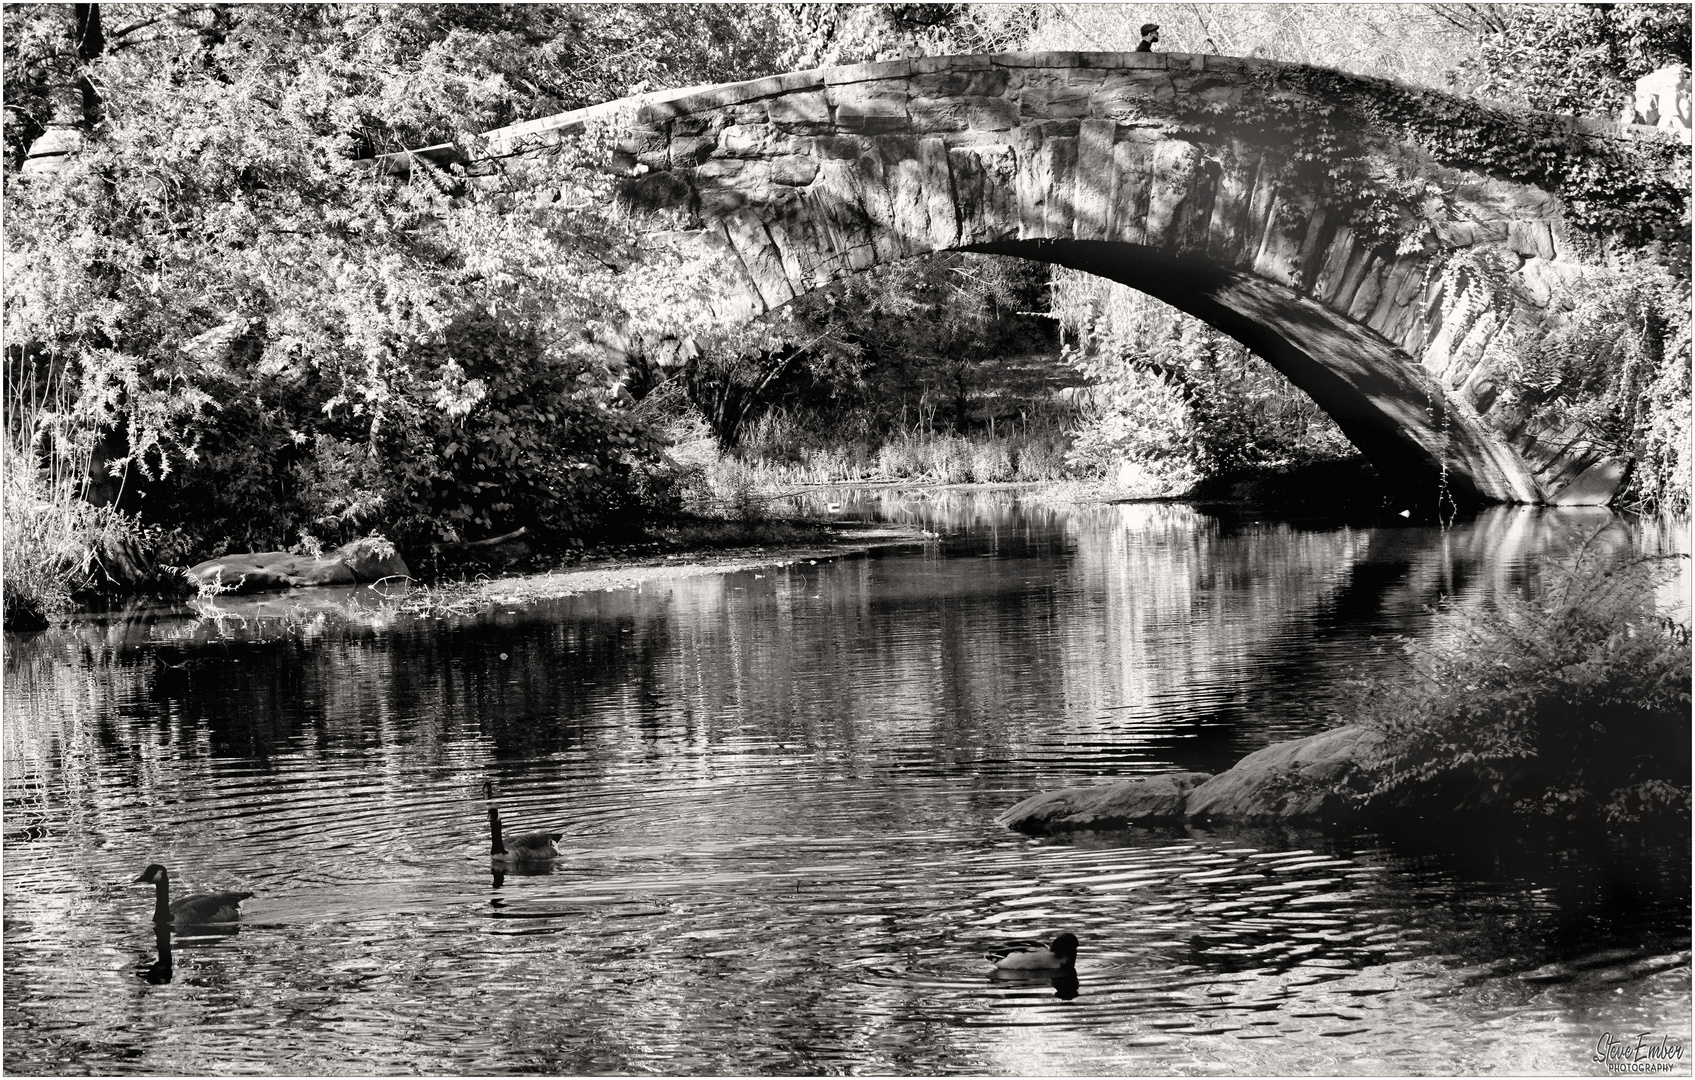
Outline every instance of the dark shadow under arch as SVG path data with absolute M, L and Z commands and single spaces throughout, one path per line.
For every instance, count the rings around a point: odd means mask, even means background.
M 1502 469 L 1487 446 L 1472 438 L 1466 425 L 1445 414 L 1447 398 L 1389 342 L 1285 286 L 1205 262 L 1178 257 L 1146 247 L 1102 241 L 1028 240 L 972 245 L 964 250 L 1044 261 L 1101 276 L 1146 293 L 1205 322 L 1242 343 L 1273 366 L 1331 416 L 1399 498 L 1433 513 L 1444 499 L 1472 505 L 1489 499 L 1468 481 L 1487 462 Z M 1472 467 L 1456 470 L 1443 468 L 1457 459 Z M 1442 443 L 1430 444 L 1425 431 L 1435 430 Z M 1424 403 L 1423 415 L 1412 415 L 1416 402 Z

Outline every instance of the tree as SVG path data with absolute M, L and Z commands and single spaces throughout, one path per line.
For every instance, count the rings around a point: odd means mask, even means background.
M 900 58 L 917 55 L 1010 51 L 1024 48 L 1024 39 L 1039 22 L 1040 6 L 1032 4 L 883 3 L 879 4 L 796 3 L 777 5 L 791 44 L 784 56 L 787 68 L 798 69 Z
M 1689 63 L 1691 44 L 1691 11 L 1688 5 L 1632 4 L 1511 4 L 1492 7 L 1485 17 L 1466 19 L 1468 5 L 1435 5 L 1436 11 L 1462 10 L 1450 16 L 1476 33 L 1477 45 L 1458 67 L 1458 80 L 1475 93 L 1546 111 L 1616 115 L 1629 99 L 1637 79 L 1664 66 Z
M 619 211 L 587 145 L 519 166 L 521 182 L 565 191 L 559 206 L 528 206 L 426 164 L 397 181 L 361 161 L 381 152 L 455 140 L 474 158 L 478 131 L 662 83 L 718 80 L 775 71 L 788 41 L 777 14 L 718 6 L 107 6 L 69 21 L 59 6 L 9 8 L 6 22 L 8 171 L 6 331 L 68 381 L 67 405 L 43 418 L 61 436 L 47 447 L 115 438 L 128 506 L 176 533 L 181 556 L 382 528 L 404 542 L 459 538 L 528 521 L 577 532 L 622 498 L 623 474 L 644 456 L 643 442 L 619 415 L 618 368 L 596 341 L 626 322 L 653 331 L 688 280 Z M 52 178 L 16 175 L 30 133 L 53 124 L 79 79 L 100 88 L 101 113 L 82 148 Z M 85 45 L 97 25 L 106 25 L 103 51 Z
M 1146 9 L 1114 4 L 1062 4 L 1041 6 L 1035 26 L 1026 33 L 1022 49 L 1130 51 L 1139 39 L 1139 25 L 1152 20 L 1161 25 L 1162 50 L 1259 58 L 1316 65 L 1432 86 L 1443 86 L 1454 59 L 1469 47 L 1471 36 L 1425 6 L 1402 4 L 1277 4 L 1181 3 Z

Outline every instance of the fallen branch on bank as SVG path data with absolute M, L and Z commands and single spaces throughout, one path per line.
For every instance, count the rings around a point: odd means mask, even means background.
M 451 554 L 495 547 L 520 538 L 528 534 L 527 526 L 520 527 L 502 535 L 474 541 L 433 542 L 429 549 L 432 554 Z

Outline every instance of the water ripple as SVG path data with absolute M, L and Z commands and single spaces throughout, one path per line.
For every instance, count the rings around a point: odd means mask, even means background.
M 1456 581 L 1523 583 L 1529 531 L 1495 517 L 1445 533 L 1263 524 L 1252 534 L 1170 504 L 1055 511 L 940 496 L 883 505 L 949 534 L 932 549 L 667 583 L 464 620 L 290 621 L 284 599 L 240 621 L 183 615 L 88 624 L 7 643 L 5 682 L 5 1068 L 30 1073 L 1320 1073 L 1572 1072 L 1598 1031 L 1688 1030 L 1688 964 L 1631 976 L 1627 964 L 1688 949 L 1688 908 L 1651 897 L 1687 895 L 1687 862 L 1562 867 L 1495 851 L 1468 864 L 1365 837 L 1169 829 L 1033 842 L 991 824 L 995 815 L 1033 790 L 1185 768 L 1215 768 L 1268 741 L 1312 730 L 1371 632 L 1422 632 L 1424 602 Z M 140 868 L 168 863 L 177 889 L 250 889 L 240 925 L 169 935 L 169 982 Z M 1068 929 L 1083 940 L 1074 978 L 996 976 L 984 953 Z M 483 782 L 494 780 L 506 829 L 560 831 L 560 859 L 536 866 L 491 868 Z M 1609 949 L 1621 951 L 1556 982 L 1518 977 Z

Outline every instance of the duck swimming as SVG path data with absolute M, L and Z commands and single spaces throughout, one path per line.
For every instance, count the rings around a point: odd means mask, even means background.
M 189 895 L 172 902 L 169 897 L 169 878 L 167 868 L 160 864 L 150 864 L 134 883 L 153 883 L 156 888 L 156 901 L 154 921 L 158 923 L 174 923 L 178 925 L 229 922 L 239 918 L 238 906 L 241 901 L 255 895 L 250 892 L 225 891 Z
M 491 834 L 491 860 L 509 863 L 532 862 L 556 858 L 559 854 L 555 843 L 564 835 L 560 832 L 534 832 L 503 838 L 502 824 L 498 808 L 490 801 L 488 806 Z M 484 782 L 485 799 L 492 800 L 493 782 Z
M 986 954 L 986 958 L 995 964 L 996 970 L 1011 971 L 1048 972 L 1074 969 L 1078 943 L 1077 937 L 1070 933 L 1062 933 L 1049 945 L 1034 944 L 1019 948 L 997 951 Z

